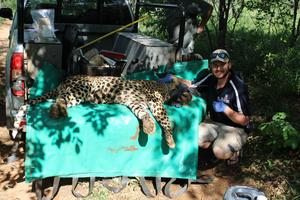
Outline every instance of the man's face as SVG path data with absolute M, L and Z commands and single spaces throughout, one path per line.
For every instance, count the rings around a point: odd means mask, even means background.
M 225 78 L 228 73 L 231 67 L 231 66 L 230 62 L 225 63 L 223 62 L 217 61 L 212 63 L 211 62 L 210 66 L 212 73 L 216 78 L 220 79 Z

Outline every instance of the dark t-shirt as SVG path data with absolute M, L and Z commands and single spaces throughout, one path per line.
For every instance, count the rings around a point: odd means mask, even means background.
M 204 1 L 200 0 L 168 0 L 168 3 L 173 4 L 183 5 L 183 6 L 185 10 L 186 18 L 191 18 L 195 20 L 196 23 L 196 20 L 197 16 L 201 16 L 208 12 L 208 9 L 209 11 L 211 5 L 208 3 Z M 174 22 L 174 24 L 179 25 L 180 23 L 181 16 L 182 14 L 181 9 L 175 9 L 174 11 L 168 12 L 167 17 L 169 20 L 167 21 Z
M 242 113 L 247 116 L 251 115 L 250 114 L 249 107 L 249 98 L 248 91 L 247 87 L 241 77 L 232 71 L 228 81 L 223 88 L 216 89 L 217 83 L 217 79 L 210 73 L 204 76 L 202 75 L 197 77 L 193 82 L 194 85 L 197 85 L 197 89 L 200 93 L 205 94 L 204 98 L 206 99 L 207 103 L 208 110 L 210 115 L 210 117 L 213 121 L 223 123 L 227 125 L 236 127 L 247 128 L 235 123 L 228 118 L 223 112 L 219 113 L 220 112 L 215 112 L 212 105 L 213 101 L 222 101 L 232 109 L 237 112 Z
M 168 0 L 168 3 L 173 4 L 183 5 L 183 6 L 185 10 L 186 19 L 186 23 L 191 23 L 192 26 L 186 25 L 188 24 L 185 25 L 186 29 L 193 27 L 197 27 L 199 23 L 198 19 L 197 21 L 197 16 L 202 16 L 206 14 L 210 9 L 211 5 L 208 3 L 204 1 L 200 0 Z M 167 12 L 166 20 L 167 22 L 167 29 L 169 36 L 169 41 L 173 42 L 173 41 L 178 39 L 179 33 L 174 33 L 174 31 L 175 27 L 179 26 L 181 21 L 182 13 L 181 9 L 176 9 L 172 10 L 169 12 Z M 185 32 L 189 31 L 189 30 L 185 30 Z
M 202 0 L 169 0 L 168 3 L 182 5 L 185 9 L 186 15 L 189 17 L 195 17 L 204 13 L 207 12 L 210 6 L 210 4 Z

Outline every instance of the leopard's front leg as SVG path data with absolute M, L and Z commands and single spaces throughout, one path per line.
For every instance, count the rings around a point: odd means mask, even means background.
M 65 100 L 61 98 L 56 98 L 56 99 L 55 103 L 52 104 L 50 108 L 50 117 L 55 118 L 55 119 L 60 117 L 61 115 L 65 117 L 67 116 L 67 112 Z
M 82 101 L 78 98 L 77 98 L 70 94 L 66 93 L 61 93 L 63 94 L 58 95 L 54 104 L 53 103 L 50 109 L 50 116 L 53 118 L 59 118 L 60 116 L 67 117 L 68 115 L 67 108 L 80 104 Z
M 148 101 L 148 105 L 153 115 L 159 123 L 163 129 L 164 134 L 167 144 L 170 148 L 175 148 L 176 145 L 175 144 L 172 133 L 172 128 L 171 123 L 167 114 L 167 112 L 163 106 L 164 105 L 160 102 L 158 102 Z
M 147 111 L 147 106 L 145 103 L 139 102 L 137 99 L 136 101 L 122 102 L 123 105 L 124 103 L 127 107 L 131 108 L 130 109 L 135 115 L 138 119 L 142 121 L 143 131 L 144 133 L 148 134 L 152 134 L 154 133 L 156 128 L 154 120 L 150 117 L 150 115 Z

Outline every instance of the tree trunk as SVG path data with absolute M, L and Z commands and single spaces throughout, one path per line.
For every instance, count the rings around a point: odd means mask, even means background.
M 224 48 L 225 46 L 226 29 L 225 16 L 225 0 L 220 0 L 219 5 L 219 28 L 218 43 L 218 47 L 220 48 Z
M 233 27 L 231 31 L 233 33 L 234 33 L 236 26 L 241 15 L 244 9 L 245 5 L 244 0 L 242 0 L 241 4 L 239 9 L 237 9 L 236 14 L 234 16 L 234 21 L 235 19 Z M 234 8 L 232 5 L 232 9 Z
M 226 4 L 226 0 L 220 0 L 219 5 L 219 28 L 218 43 L 218 47 L 221 48 L 225 48 L 226 44 L 227 25 L 228 18 L 229 14 L 230 4 L 231 4 L 231 0 L 228 0 L 227 5 Z
M 294 0 L 294 5 L 293 20 L 292 31 L 289 41 L 289 46 L 292 47 L 296 44 L 297 38 L 299 37 L 300 33 L 300 18 L 299 16 L 298 21 L 297 23 L 298 10 L 299 4 L 299 0 Z
M 207 34 L 209 46 L 210 48 L 210 53 L 213 49 L 213 47 L 212 40 L 210 34 L 210 32 L 207 26 L 206 27 L 205 29 Z

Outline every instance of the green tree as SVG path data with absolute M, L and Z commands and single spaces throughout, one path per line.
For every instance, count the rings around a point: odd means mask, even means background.
M 210 19 L 211 26 L 214 30 L 217 40 L 217 47 L 220 48 L 226 48 L 228 44 L 226 44 L 228 32 L 230 32 L 231 33 L 235 31 L 236 27 L 239 22 L 240 17 L 241 17 L 246 6 L 246 0 L 213 0 L 209 2 L 214 6 L 213 16 L 211 20 Z
M 292 47 L 296 45 L 296 42 L 300 35 L 300 9 L 299 0 L 287 1 L 289 0 L 273 0 L 269 1 L 265 0 L 259 0 L 257 1 L 248 1 L 247 5 L 248 9 L 249 9 L 257 13 L 256 17 L 256 21 L 260 26 L 265 27 L 269 34 L 277 34 L 281 32 L 285 32 L 288 38 L 286 38 L 289 42 L 289 46 Z
M 0 3 L 0 7 L 8 7 L 13 9 L 14 11 L 16 8 L 16 0 L 1 0 Z

